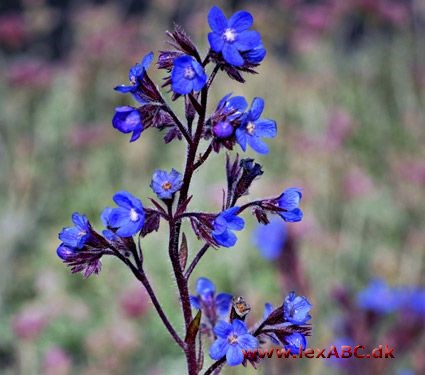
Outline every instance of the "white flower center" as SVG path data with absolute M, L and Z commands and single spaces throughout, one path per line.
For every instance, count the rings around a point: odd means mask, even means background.
M 191 79 L 195 76 L 195 72 L 193 68 L 190 66 L 186 66 L 185 69 L 184 73 L 184 77 L 187 79 Z
M 234 42 L 236 38 L 236 34 L 237 35 L 234 29 L 228 28 L 224 31 L 223 35 L 224 39 L 228 42 Z
M 138 220 L 139 219 L 139 215 L 138 214 L 133 207 L 130 211 L 130 220 L 134 222 Z
M 255 129 L 255 124 L 252 122 L 248 122 L 247 127 L 246 125 L 246 129 L 249 134 L 253 134 L 253 133 Z

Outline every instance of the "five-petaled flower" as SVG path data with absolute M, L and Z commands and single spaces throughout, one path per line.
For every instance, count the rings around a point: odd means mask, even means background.
M 113 127 L 123 133 L 133 133 L 130 142 L 136 141 L 140 136 L 144 128 L 141 117 L 140 112 L 136 108 L 129 106 L 123 106 L 115 108 L 115 114 L 112 120 Z
M 150 186 L 160 199 L 170 199 L 174 193 L 180 189 L 183 183 L 182 176 L 179 172 L 174 169 L 169 173 L 163 170 L 157 170 L 154 172 L 152 180 Z
M 258 341 L 255 337 L 248 333 L 247 327 L 243 321 L 236 319 L 231 324 L 224 321 L 219 321 L 213 329 L 218 339 L 211 345 L 209 353 L 211 358 L 215 360 L 219 360 L 225 356 L 226 356 L 226 361 L 229 366 L 235 366 L 240 364 L 243 362 L 244 358 L 243 350 L 247 351 L 257 349 L 258 345 Z
M 116 208 L 106 208 L 102 214 L 104 222 L 107 222 L 109 227 L 116 229 L 116 235 L 123 237 L 130 237 L 132 236 L 141 230 L 144 224 L 145 215 L 142 202 L 127 191 L 121 191 L 116 193 L 113 197 L 114 202 L 120 207 Z
M 285 211 L 279 212 L 280 216 L 287 222 L 297 222 L 301 221 L 303 217 L 303 213 L 299 206 L 300 201 L 302 197 L 302 193 L 300 188 L 291 187 L 285 190 L 279 197 L 277 202 L 279 207 Z
M 313 307 L 306 297 L 302 296 L 296 296 L 295 292 L 291 292 L 286 298 L 284 302 L 284 317 L 285 321 L 295 325 L 300 325 L 305 324 L 311 319 L 311 315 L 309 315 L 309 311 Z
M 115 90 L 121 93 L 131 93 L 136 100 L 142 104 L 145 104 L 146 102 L 138 93 L 141 82 L 144 76 L 152 61 L 154 56 L 153 51 L 144 56 L 140 63 L 135 64 L 129 71 L 129 75 L 128 77 L 131 85 L 128 86 L 124 85 L 116 86 Z
M 230 247 L 234 246 L 237 240 L 236 236 L 231 230 L 239 231 L 244 228 L 244 220 L 236 215 L 239 211 L 239 207 L 232 207 L 222 212 L 214 219 L 212 235 L 215 241 L 220 245 L 226 247 Z
M 196 288 L 197 296 L 190 296 L 190 301 L 193 308 L 198 309 L 203 309 L 208 317 L 213 320 L 217 316 L 216 312 L 220 315 L 224 315 L 228 313 L 231 303 L 232 295 L 225 293 L 220 293 L 215 296 L 215 286 L 213 282 L 206 278 L 202 277 L 197 280 L 196 284 Z
M 176 93 L 182 95 L 191 93 L 193 91 L 199 91 L 203 88 L 207 81 L 207 76 L 202 66 L 192 57 L 188 55 L 182 55 L 174 60 L 173 69 L 171 75 L 172 86 L 172 90 Z
M 62 241 L 65 246 L 69 248 L 73 248 L 82 249 L 91 236 L 91 226 L 86 216 L 76 212 L 72 214 L 72 220 L 75 226 L 63 228 L 58 237 Z
M 270 138 L 275 137 L 277 133 L 276 124 L 275 120 L 265 119 L 259 119 L 264 109 L 264 100 L 257 97 L 253 99 L 251 107 L 244 118 L 244 120 L 241 125 L 236 131 L 236 140 L 244 152 L 245 152 L 247 143 L 256 151 L 261 154 L 265 154 L 268 153 L 268 146 L 262 141 L 260 137 L 265 137 Z
M 241 53 L 261 47 L 261 37 L 259 33 L 253 30 L 249 30 L 253 23 L 253 17 L 249 12 L 243 11 L 236 12 L 228 21 L 223 13 L 218 7 L 213 6 L 208 15 L 208 22 L 212 31 L 208 35 L 208 39 L 212 50 L 218 53 L 221 52 L 225 61 L 230 64 L 238 67 L 244 65 L 245 61 Z M 256 61 L 260 60 L 257 56 Z

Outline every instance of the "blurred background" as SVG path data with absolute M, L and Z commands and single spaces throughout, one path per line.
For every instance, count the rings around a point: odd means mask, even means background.
M 278 306 L 291 289 L 308 297 L 313 304 L 313 334 L 307 346 L 324 347 L 334 344 L 393 345 L 396 358 L 370 361 L 332 360 L 265 360 L 258 373 L 369 374 L 425 374 L 425 282 L 424 277 L 425 139 L 425 3 L 420 0 L 347 0 L 187 1 L 177 0 L 137 1 L 1 0 L 0 11 L 0 374 L 181 374 L 186 370 L 182 354 L 171 342 L 144 293 L 123 266 L 113 259 L 104 259 L 101 275 L 83 280 L 80 274 L 71 275 L 56 255 L 57 234 L 63 226 L 69 226 L 72 211 L 85 212 L 97 229 L 101 229 L 99 214 L 117 190 L 125 189 L 147 201 L 153 194 L 148 186 L 155 168 L 183 170 L 184 142 L 163 146 L 162 135 L 149 128 L 135 144 L 128 144 L 128 136 L 114 131 L 111 122 L 115 106 L 133 104 L 132 99 L 112 91 L 114 86 L 127 82 L 128 69 L 149 51 L 166 48 L 165 30 L 181 23 L 204 53 L 208 50 L 206 17 L 210 7 L 216 3 L 228 14 L 244 8 L 255 16 L 255 29 L 261 32 L 268 55 L 256 74 L 242 86 L 221 73 L 210 97 L 210 110 L 228 91 L 248 97 L 261 96 L 267 101 L 264 116 L 278 121 L 278 137 L 269 141 L 270 153 L 262 157 L 248 151 L 263 167 L 265 173 L 251 190 L 251 198 L 275 196 L 291 185 L 304 187 L 302 223 L 259 227 L 254 218 L 246 214 L 246 227 L 234 248 L 208 251 L 192 278 L 191 291 L 199 275 L 212 279 L 219 290 L 242 296 L 254 307 L 248 320 L 253 324 L 261 318 L 265 301 Z M 166 226 L 144 240 L 146 267 L 161 301 L 178 329 L 182 328 L 170 265 L 166 255 Z M 223 152 L 207 161 L 194 180 L 192 207 L 213 211 L 219 210 L 225 178 Z M 224 371 L 229 374 L 256 373 L 241 367 Z M 202 245 L 190 236 L 190 250 L 193 255 Z M 163 74 L 151 68 L 149 75 L 160 84 Z M 172 105 L 181 113 L 180 100 Z

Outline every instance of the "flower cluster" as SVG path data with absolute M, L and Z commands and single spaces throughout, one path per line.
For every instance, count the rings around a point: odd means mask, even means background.
M 170 106 L 157 85 L 150 79 L 148 71 L 155 56 L 150 52 L 131 68 L 128 76 L 129 84 L 115 87 L 116 92 L 130 95 L 138 104 L 116 107 L 112 122 L 113 127 L 124 134 L 131 134 L 130 142 L 137 141 L 148 127 L 166 130 L 164 141 L 183 140 L 187 143 L 185 171 L 156 169 L 149 185 L 156 197 L 145 201 L 152 205 L 146 207 L 139 198 L 124 190 L 113 195 L 114 207 L 106 207 L 99 216 L 105 228 L 101 233 L 96 232 L 85 215 L 74 213 L 72 219 L 74 226 L 65 228 L 59 234 L 60 243 L 56 254 L 75 272 L 82 272 L 85 278 L 101 270 L 101 257 L 109 255 L 118 258 L 144 286 L 166 329 L 185 354 L 189 374 L 197 374 L 203 363 L 203 355 L 199 355 L 199 335 L 206 334 L 213 342 L 208 353 L 218 367 L 225 362 L 231 366 L 247 363 L 242 351 L 256 349 L 267 337 L 293 350 L 305 347 L 310 328 L 308 324 L 311 305 L 306 298 L 291 293 L 275 311 L 269 303 L 264 317 L 255 330 L 247 326 L 245 320 L 251 308 L 242 297 L 234 297 L 226 293 L 215 294 L 215 286 L 208 278 L 199 278 L 196 283 L 196 295 L 188 295 L 188 285 L 191 274 L 209 248 L 232 247 L 238 242 L 236 233 L 245 229 L 245 221 L 241 216 L 249 210 L 262 225 L 269 225 L 269 216 L 274 215 L 286 222 L 299 222 L 304 215 L 299 207 L 302 196 L 301 189 L 295 187 L 284 190 L 279 196 L 240 203 L 240 198 L 248 196 L 251 185 L 263 175 L 263 167 L 252 158 L 241 158 L 237 153 L 233 159 L 227 153 L 225 167 L 227 182 L 221 207 L 211 212 L 191 211 L 190 184 L 195 171 L 206 161 L 213 151 L 217 153 L 224 149 L 231 151 L 237 144 L 244 153 L 248 147 L 260 154 L 266 154 L 270 151 L 263 139 L 277 137 L 276 121 L 263 117 L 265 101 L 258 97 L 253 98 L 251 107 L 243 96 L 225 95 L 209 114 L 207 104 L 208 94 L 216 76 L 221 70 L 237 82 L 244 82 L 243 73 L 255 73 L 254 68 L 261 63 L 266 54 L 260 34 L 252 29 L 253 16 L 245 11 L 237 12 L 228 19 L 219 8 L 213 7 L 207 16 L 211 31 L 208 35 L 210 49 L 203 59 L 197 48 L 181 27 L 177 26 L 173 32 L 167 32 L 171 49 L 159 51 L 157 67 L 166 71 L 162 87 L 171 90 L 171 100 L 175 101 L 181 98 L 184 103 L 185 124 Z M 169 320 L 158 299 L 145 271 L 143 244 L 145 236 L 158 229 L 164 220 L 169 230 L 168 253 L 179 295 L 186 331 L 183 339 Z M 190 248 L 183 229 L 183 221 L 188 221 L 194 233 L 202 242 L 202 246 L 189 263 Z M 275 257 L 276 250 L 269 250 L 269 258 Z M 202 142 L 208 143 L 200 154 Z M 257 358 L 249 361 L 254 364 Z M 198 312 L 192 317 L 193 310 Z
M 307 323 L 311 318 L 309 313 L 312 307 L 306 297 L 298 296 L 293 292 L 289 294 L 279 308 L 274 309 L 270 303 L 266 303 L 263 315 L 263 320 L 255 325 L 256 329 L 251 329 L 245 324 L 246 316 L 251 310 L 242 297 L 232 298 L 228 293 L 221 293 L 215 296 L 215 286 L 208 278 L 198 278 L 196 285 L 197 296 L 191 296 L 191 303 L 193 308 L 202 310 L 204 318 L 201 332 L 215 339 L 209 351 L 210 357 L 217 361 L 226 360 L 227 365 L 234 366 L 247 362 L 242 352 L 256 350 L 261 344 L 266 342 L 267 338 L 277 345 L 282 344 L 294 354 L 306 348 L 306 336 L 310 334 L 310 328 Z M 247 358 L 253 363 L 259 362 L 260 358 L 253 354 L 252 358 Z

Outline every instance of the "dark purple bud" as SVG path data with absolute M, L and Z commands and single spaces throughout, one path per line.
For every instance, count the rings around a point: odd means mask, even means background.
M 237 199 L 247 193 L 250 186 L 255 179 L 260 176 L 264 173 L 260 164 L 254 163 L 254 159 L 247 158 L 241 160 L 240 165 L 243 171 L 241 176 L 238 182 L 236 187 L 235 194 L 236 199 Z
M 167 31 L 166 33 L 170 40 L 170 44 L 179 51 L 183 52 L 183 53 L 194 57 L 200 62 L 200 57 L 196 47 L 189 37 L 185 32 L 181 26 L 176 25 L 174 31 L 172 32 Z

